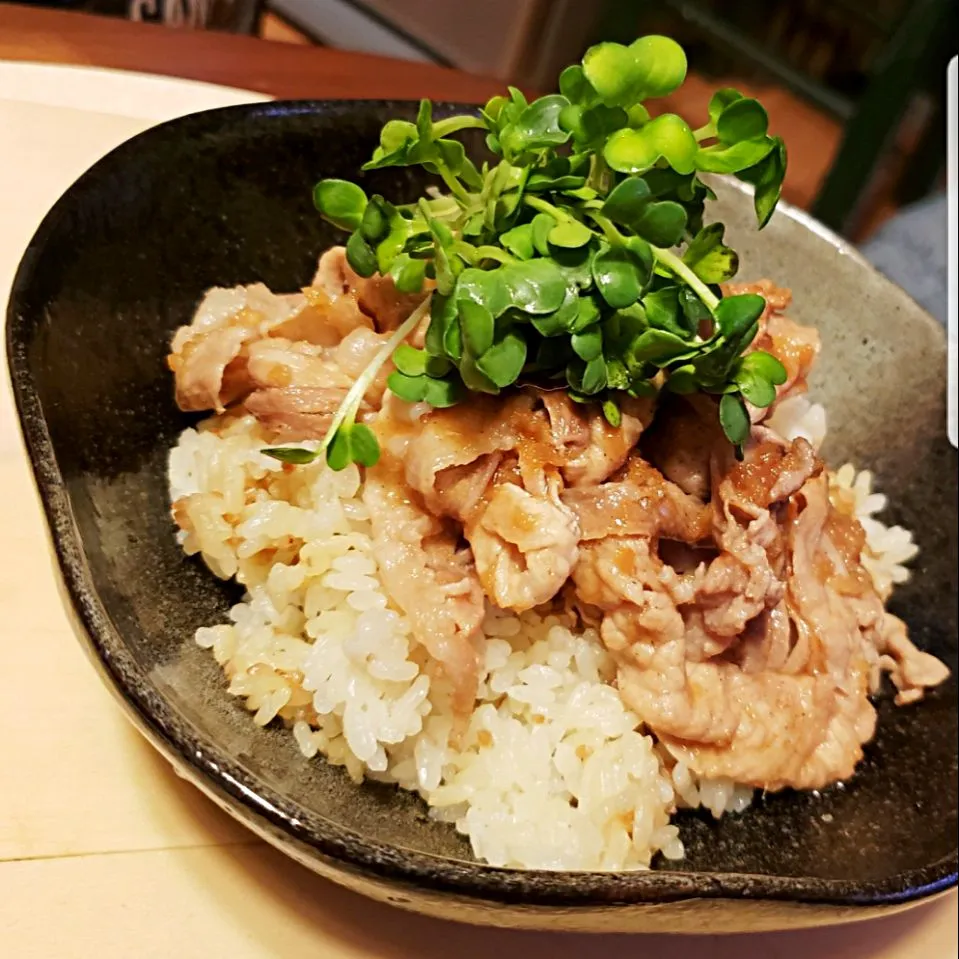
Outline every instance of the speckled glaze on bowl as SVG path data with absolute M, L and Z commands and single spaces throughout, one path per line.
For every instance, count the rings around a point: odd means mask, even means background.
M 412 115 L 408 103 L 305 103 L 244 106 L 200 114 L 159 126 L 122 145 L 79 179 L 44 220 L 21 262 L 8 311 L 7 345 L 15 397 L 69 605 L 90 655 L 141 731 L 179 770 L 231 814 L 317 872 L 371 896 L 434 915 L 500 925 L 597 930 L 731 931 L 816 924 L 860 918 L 921 899 L 956 884 L 957 706 L 955 677 L 918 707 L 899 710 L 883 699 L 878 734 L 854 780 L 820 795 L 778 794 L 757 801 L 747 814 L 717 822 L 693 813 L 679 816 L 688 857 L 676 866 L 632 873 L 555 873 L 494 868 L 476 862 L 453 828 L 430 821 L 418 800 L 388 787 L 352 784 L 342 769 L 302 759 L 284 730 L 258 728 L 230 696 L 214 659 L 190 641 L 196 627 L 221 620 L 238 592 L 183 555 L 174 540 L 165 487 L 166 452 L 188 419 L 176 409 L 164 360 L 171 331 L 188 318 L 206 287 L 263 281 L 277 290 L 295 289 L 310 280 L 318 252 L 340 238 L 311 208 L 310 187 L 321 176 L 354 177 L 387 117 Z M 903 293 L 872 271 L 855 252 L 802 215 L 784 209 L 761 235 L 752 229 L 749 197 L 727 188 L 717 210 L 743 257 L 742 277 L 770 276 L 794 289 L 796 318 L 819 326 L 826 344 L 813 387 L 833 415 L 827 456 L 873 469 L 891 502 L 890 519 L 914 529 L 922 550 L 912 579 L 893 602 L 919 642 L 957 667 L 957 456 L 945 436 L 945 342 L 942 330 Z M 423 182 L 412 171 L 387 170 L 363 177 L 368 188 L 397 200 L 413 198 Z

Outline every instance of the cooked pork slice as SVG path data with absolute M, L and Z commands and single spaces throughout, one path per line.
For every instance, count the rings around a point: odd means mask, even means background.
M 621 424 L 617 427 L 611 426 L 601 412 L 593 405 L 584 417 L 588 426 L 589 438 L 586 447 L 566 459 L 562 468 L 563 477 L 568 485 L 573 487 L 594 485 L 605 480 L 623 465 L 636 445 L 643 431 L 652 421 L 654 409 L 652 401 L 644 399 L 626 399 L 621 406 Z
M 584 451 L 590 442 L 591 436 L 588 417 L 582 406 L 571 401 L 565 390 L 531 390 L 530 393 L 539 399 L 547 414 L 552 441 L 556 447 L 575 455 Z
M 470 552 L 460 547 L 458 534 L 424 508 L 418 496 L 404 482 L 401 464 L 385 451 L 376 468 L 368 470 L 363 490 L 363 499 L 370 512 L 375 556 L 383 583 L 391 599 L 408 616 L 414 635 L 441 667 L 453 686 L 453 707 L 462 718 L 473 708 L 478 683 L 481 658 L 478 643 L 484 610 L 483 593 Z
M 334 347 L 347 334 L 358 327 L 371 328 L 371 322 L 354 303 L 351 308 L 346 300 L 334 301 L 324 293 L 315 291 L 285 295 L 272 294 L 262 283 L 253 286 L 210 290 L 200 305 L 190 325 L 179 328 L 173 338 L 168 363 L 175 376 L 177 403 L 185 410 L 215 409 L 219 413 L 232 402 L 242 397 L 250 388 L 246 367 L 247 349 L 250 344 L 270 338 L 320 347 Z
M 770 353 L 782 362 L 786 370 L 786 381 L 777 387 L 777 401 L 789 396 L 806 392 L 807 380 L 821 347 L 821 339 L 817 329 L 799 324 L 780 314 L 774 312 L 769 318 L 763 332 L 754 340 L 753 347 Z
M 242 405 L 266 427 L 283 440 L 323 438 L 333 417 L 355 381 L 384 343 L 386 337 L 365 327 L 352 330 L 336 347 L 326 348 L 270 337 L 249 345 L 246 357 L 246 377 L 249 393 Z M 388 363 L 368 386 L 359 410 L 361 418 L 380 407 L 391 367 Z
M 246 391 L 246 383 L 241 371 L 235 371 L 228 379 L 226 370 L 238 358 L 243 347 L 255 334 L 251 327 L 238 319 L 236 325 L 215 329 L 188 339 L 182 338 L 174 344 L 174 351 L 167 360 L 175 378 L 175 395 L 178 406 L 185 411 L 215 410 L 222 413 L 226 406 Z
M 558 475 L 551 477 L 546 496 L 535 495 L 513 482 L 493 485 L 486 501 L 465 529 L 472 549 L 478 574 L 489 599 L 500 608 L 525 611 L 550 600 L 566 583 L 578 556 L 579 527 L 572 511 L 560 501 L 558 494 L 560 483 Z
M 881 656 L 880 665 L 889 672 L 890 677 L 897 689 L 896 704 L 903 705 L 917 701 L 923 697 L 925 689 L 937 686 L 948 678 L 949 671 L 945 664 L 930 654 L 920 650 L 909 639 L 906 625 L 902 620 L 886 612 L 883 624 L 880 648 Z
M 334 301 L 345 298 L 355 303 L 362 312 L 371 319 L 377 331 L 384 332 L 396 329 L 422 301 L 428 293 L 404 294 L 397 291 L 392 278 L 378 274 L 368 278 L 361 277 L 351 268 L 346 258 L 345 248 L 337 246 L 330 249 L 321 256 L 313 283 L 315 289 L 322 291 Z
M 287 441 L 324 438 L 346 394 L 346 389 L 290 386 L 285 388 L 271 388 L 259 389 L 247 397 L 243 405 L 278 440 Z M 359 409 L 360 418 L 365 418 L 372 410 L 371 406 L 364 402 Z
M 642 442 L 643 454 L 665 477 L 685 492 L 706 502 L 710 494 L 710 462 L 713 450 L 723 442 L 718 412 L 718 403 L 711 397 L 702 394 L 690 396 L 669 395 L 659 406 L 651 426 L 643 435 Z
M 766 789 L 817 788 L 851 775 L 875 726 L 875 711 L 868 698 L 880 665 L 891 670 L 904 702 L 919 696 L 923 687 L 943 680 L 945 667 L 911 647 L 899 623 L 888 616 L 860 559 L 865 537 L 857 520 L 833 508 L 822 466 L 804 439 L 789 444 L 763 437 L 761 429 L 740 464 L 714 448 L 709 506 L 684 492 L 636 454 L 614 480 L 591 490 L 565 490 L 563 499 L 575 510 L 585 533 L 573 578 L 578 602 L 602 613 L 600 636 L 618 664 L 618 685 L 625 700 L 674 755 L 701 776 L 729 778 Z M 632 504 L 645 498 L 644 509 L 632 511 Z M 623 488 L 632 482 L 633 500 Z
M 427 507 L 439 515 L 451 516 L 465 523 L 479 501 L 474 488 L 464 499 L 463 480 L 473 472 L 491 477 L 492 456 L 517 449 L 524 438 L 524 424 L 532 431 L 537 425 L 533 413 L 534 401 L 531 396 L 520 394 L 505 400 L 483 395 L 471 397 L 469 401 L 453 408 L 433 410 L 421 417 L 412 432 L 405 454 L 406 479 L 411 487 L 422 495 Z M 531 436 L 527 448 L 536 440 Z
M 798 440 L 788 448 L 765 442 L 751 445 L 743 462 L 728 466 L 729 452 L 714 456 L 713 537 L 720 554 L 709 564 L 697 586 L 692 603 L 695 616 L 704 629 L 722 646 L 742 633 L 751 619 L 778 605 L 785 592 L 784 571 L 785 556 L 782 530 L 770 510 L 773 505 L 786 499 L 799 488 L 807 477 L 822 468 L 805 440 Z
M 792 292 L 787 288 L 780 287 L 770 280 L 762 279 L 757 281 L 741 283 L 727 283 L 722 285 L 722 291 L 724 295 L 731 296 L 746 294 L 759 294 L 766 300 L 766 307 L 760 320 L 761 327 L 773 313 L 783 313 L 792 303 Z
M 575 514 L 579 522 L 582 540 L 602 539 L 608 536 L 655 536 L 690 544 L 695 544 L 709 535 L 711 528 L 711 510 L 697 499 L 687 494 L 676 484 L 670 482 L 640 456 L 634 455 L 613 479 L 600 485 L 575 487 L 563 491 L 562 500 Z
M 477 571 L 487 596 L 501 608 L 523 611 L 551 599 L 564 585 L 576 560 L 580 531 L 574 512 L 562 502 L 563 477 L 560 471 L 572 444 L 566 440 L 578 430 L 574 420 L 558 434 L 555 416 L 549 417 L 539 391 L 527 391 L 508 398 L 474 397 L 468 404 L 427 413 L 417 423 L 405 448 L 406 477 L 411 487 L 422 495 L 427 508 L 439 516 L 450 517 L 463 524 L 464 534 L 473 549 Z

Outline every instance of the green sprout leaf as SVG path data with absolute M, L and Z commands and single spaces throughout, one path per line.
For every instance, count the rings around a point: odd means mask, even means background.
M 492 314 L 484 305 L 468 300 L 460 300 L 458 304 L 461 333 L 463 343 L 475 358 L 486 353 L 493 344 L 494 332 L 494 320 Z
M 558 92 L 530 101 L 515 87 L 489 100 L 479 112 L 435 117 L 431 102 L 420 101 L 414 118 L 387 121 L 365 170 L 417 166 L 436 183 L 416 203 L 400 203 L 398 197 L 371 195 L 346 180 L 322 180 L 314 189 L 314 203 L 324 219 L 347 232 L 347 261 L 361 277 L 389 276 L 400 294 L 416 294 L 431 286 L 431 294 L 390 338 L 351 387 L 318 451 L 271 448 L 284 463 L 307 463 L 325 454 L 331 467 L 374 464 L 378 456 L 376 437 L 356 416 L 365 392 L 383 364 L 394 358 L 388 386 L 399 400 L 448 408 L 475 391 L 493 395 L 527 382 L 562 390 L 577 404 L 595 404 L 612 427 L 622 423 L 622 396 L 654 396 L 662 387 L 678 393 L 703 392 L 720 397 L 722 428 L 739 449 L 750 431 L 745 407 L 771 404 L 787 374 L 778 359 L 752 348 L 765 304 L 761 296 L 720 296 L 718 286 L 736 275 L 738 255 L 724 240 L 723 224 L 708 222 L 708 208 L 715 195 L 700 173 L 729 173 L 754 186 L 757 223 L 766 225 L 780 197 L 787 159 L 782 140 L 770 134 L 768 116 L 758 101 L 728 87 L 709 99 L 709 122 L 693 131 L 683 117 L 650 109 L 649 99 L 670 95 L 684 80 L 687 67 L 684 51 L 669 38 L 649 35 L 630 44 L 600 43 L 560 75 Z M 470 130 L 496 157 L 474 163 L 460 134 Z M 405 341 L 427 315 L 429 319 L 421 349 Z
M 380 449 L 376 438 L 371 429 L 364 424 L 354 424 L 350 432 L 350 440 L 352 460 L 362 466 L 369 467 L 375 466 L 380 457 Z
M 394 351 L 393 360 L 395 366 L 398 371 L 408 377 L 417 377 L 425 374 L 428 355 L 424 350 L 417 349 L 404 342 Z
M 591 47 L 585 54 L 582 67 L 585 80 L 601 99 L 608 105 L 618 105 L 638 98 L 634 93 L 636 83 L 634 74 L 637 70 L 634 53 L 622 44 L 607 42 Z
M 455 405 L 461 401 L 465 392 L 463 385 L 459 380 L 443 378 L 428 378 L 426 384 L 424 394 L 424 400 L 435 408 L 446 408 Z
M 327 463 L 332 470 L 341 471 L 353 461 L 353 453 L 351 439 L 351 427 L 345 425 L 336 432 L 327 450 Z
M 533 327 L 544 337 L 554 337 L 573 331 L 576 327 L 580 314 L 580 306 L 583 301 L 579 298 L 578 290 L 571 285 L 567 290 L 565 299 L 559 308 L 552 313 L 532 316 L 530 320 Z
M 358 186 L 348 181 L 336 179 L 325 179 L 316 184 L 313 194 L 313 201 L 316 208 L 324 218 L 340 229 L 353 231 L 360 227 L 368 202 L 365 192 Z
M 587 397 L 593 396 L 605 390 L 608 382 L 605 360 L 602 356 L 598 356 L 585 363 L 579 359 L 571 361 L 567 367 L 566 374 L 568 384 L 575 392 Z
M 551 253 L 549 245 L 549 237 L 556 225 L 556 220 L 550 215 L 546 213 L 538 213 L 530 223 L 531 238 L 534 249 L 542 256 L 549 257 Z
M 556 224 L 551 230 L 548 236 L 548 243 L 565 248 L 575 249 L 585 246 L 593 239 L 593 232 L 587 226 L 575 219 L 568 219 Z
M 563 109 L 569 105 L 568 99 L 560 94 L 553 94 L 536 100 L 522 111 L 513 123 L 500 131 L 499 138 L 504 155 L 509 159 L 527 152 L 561 145 L 569 139 L 570 133 L 560 127 L 559 116 Z
M 727 105 L 715 122 L 717 137 L 722 144 L 730 145 L 743 141 L 760 140 L 765 138 L 768 130 L 768 117 L 766 111 L 755 99 L 740 97 Z
M 614 222 L 630 228 L 640 217 L 653 195 L 646 180 L 637 176 L 629 176 L 621 181 L 608 195 L 602 207 L 602 214 Z
M 760 350 L 756 350 L 743 357 L 740 362 L 740 370 L 748 370 L 751 374 L 765 378 L 774 385 L 782 385 L 787 381 L 788 375 L 785 367 L 780 360 L 767 352 Z
M 394 259 L 389 269 L 389 275 L 393 280 L 397 290 L 401 293 L 414 294 L 422 291 L 426 272 L 426 261 L 421 259 L 414 259 L 404 252 Z
M 359 227 L 359 231 L 365 240 L 372 244 L 378 242 L 389 230 L 389 215 L 386 202 L 379 196 L 374 196 L 365 207 Z
M 302 448 L 288 447 L 273 447 L 260 450 L 262 453 L 282 462 L 297 465 L 304 465 L 313 462 L 320 454 L 316 451 Z
M 611 168 L 622 173 L 643 173 L 651 169 L 662 158 L 679 174 L 690 174 L 697 168 L 697 156 L 702 152 L 688 124 L 675 114 L 662 114 L 639 129 L 621 129 L 610 135 L 603 152 L 604 158 Z
M 761 230 L 769 221 L 779 201 L 786 170 L 787 158 L 785 143 L 780 137 L 772 137 L 772 150 L 754 165 L 738 171 L 738 178 L 755 186 L 754 203 L 758 226 Z
M 775 145 L 772 138 L 767 137 L 762 139 L 741 141 L 728 146 L 718 145 L 700 149 L 694 159 L 695 168 L 703 172 L 714 173 L 737 173 L 759 164 L 773 149 Z
M 710 120 L 714 127 L 718 124 L 719 118 L 728 106 L 737 101 L 743 99 L 743 94 L 734 88 L 722 88 L 714 92 L 710 99 L 708 107 L 708 113 Z
M 528 261 L 504 266 L 500 272 L 510 296 L 510 301 L 514 307 L 526 313 L 535 314 L 552 313 L 561 306 L 566 296 L 567 284 L 564 276 L 554 262 L 544 258 L 537 258 Z
M 611 426 L 615 428 L 619 428 L 622 421 L 621 409 L 615 399 L 607 398 L 602 403 L 601 407 L 604 417 Z
M 430 322 L 425 335 L 424 347 L 427 353 L 435 357 L 441 357 L 445 355 L 445 349 L 444 342 L 447 330 L 457 323 L 458 313 L 456 301 L 451 297 L 435 293 L 431 296 L 430 315 Z
M 749 415 L 741 396 L 734 393 L 728 393 L 723 395 L 720 401 L 719 410 L 720 423 L 727 438 L 735 446 L 740 447 L 749 436 L 750 428 L 750 420 Z
M 688 342 L 682 337 L 664 330 L 654 329 L 648 329 L 637 338 L 630 348 L 630 359 L 635 363 L 645 362 L 660 365 L 679 357 L 688 354 L 690 348 Z
M 738 255 L 732 249 L 723 243 L 725 227 L 722 223 L 715 223 L 702 229 L 690 243 L 682 259 L 704 283 L 711 285 L 723 283 L 735 276 L 739 266 Z
M 387 385 L 391 392 L 401 399 L 411 403 L 422 402 L 425 398 L 426 385 L 428 380 L 424 373 L 410 375 L 397 370 L 388 376 Z
M 685 53 L 680 45 L 670 38 L 656 34 L 639 38 L 630 45 L 629 49 L 633 56 L 636 66 L 633 76 L 638 88 L 637 99 L 657 98 L 667 96 L 680 87 L 685 80 L 687 69 L 687 61 Z
M 676 245 L 683 237 L 687 223 L 687 211 L 680 203 L 668 200 L 648 203 L 635 223 L 633 228 L 638 235 L 656 247 L 670 247 Z
M 498 318 L 502 313 L 512 305 L 511 292 L 504 278 L 503 269 L 485 270 L 467 268 L 460 273 L 456 285 L 456 301 L 470 300 L 486 307 L 494 318 Z
M 592 273 L 596 286 L 606 303 L 614 309 L 622 309 L 635 303 L 645 288 L 650 278 L 649 267 L 632 250 L 624 246 L 620 247 L 603 246 L 594 257 L 592 264 Z
M 596 92 L 589 83 L 582 66 L 577 64 L 564 68 L 559 77 L 558 84 L 560 93 L 572 103 L 578 104 L 590 101 L 595 98 Z
M 674 285 L 660 288 L 649 293 L 644 297 L 643 304 L 647 322 L 651 327 L 668 332 L 676 336 L 687 339 L 695 330 L 691 329 L 685 315 L 680 308 L 679 295 L 679 288 Z M 684 339 L 684 345 L 689 345 Z
M 765 307 L 765 301 L 763 297 L 757 294 L 742 294 L 734 296 L 726 297 L 722 299 L 716 309 L 716 319 L 721 333 L 728 339 L 735 339 L 740 336 L 757 322 Z
M 589 49 L 583 58 L 583 71 L 585 79 L 600 98 L 608 105 L 626 105 L 649 98 L 666 96 L 676 90 L 685 80 L 687 65 L 685 53 L 677 43 L 669 38 L 660 36 L 646 36 L 636 40 L 628 47 L 615 43 L 601 43 Z
M 601 327 L 598 323 L 572 335 L 571 340 L 572 349 L 581 359 L 588 362 L 601 355 L 603 350 L 603 340 Z
M 531 222 L 515 227 L 499 236 L 501 245 L 519 259 L 529 260 L 537 253 L 533 240 L 533 227 Z
M 776 398 L 775 386 L 761 376 L 751 375 L 746 372 L 741 372 L 736 376 L 735 381 L 743 397 L 754 406 L 761 408 L 765 408 L 772 404 Z
M 509 332 L 490 347 L 476 362 L 476 368 L 498 387 L 503 388 L 513 384 L 521 373 L 526 360 L 527 348 L 525 339 L 516 332 Z
M 363 277 L 372 277 L 378 268 L 375 254 L 358 230 L 349 237 L 346 246 L 346 254 L 349 264 L 356 273 Z

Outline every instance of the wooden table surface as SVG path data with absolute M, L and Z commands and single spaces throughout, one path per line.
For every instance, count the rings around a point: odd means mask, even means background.
M 279 99 L 327 98 L 380 98 L 413 99 L 430 97 L 477 104 L 502 91 L 502 82 L 424 63 L 402 61 L 311 46 L 271 43 L 251 37 L 204 31 L 175 30 L 155 24 L 132 23 L 126 20 L 0 3 L 0 59 L 98 66 L 186 78 L 258 91 Z
M 367 902 L 308 873 L 253 837 L 180 780 L 128 725 L 80 651 L 60 605 L 49 550 L 6 384 L 0 381 L 0 529 L 5 549 L 0 567 L 0 619 L 3 623 L 5 693 L 0 698 L 0 954 L 25 959 L 192 959 L 314 956 L 335 959 L 486 959 L 573 959 L 594 953 L 613 959 L 655 954 L 662 959 L 732 959 L 754 954 L 776 959 L 956 959 L 957 898 L 955 893 L 907 913 L 849 927 L 747 937 L 585 937 L 451 926 Z M 0 4 L 0 58 L 132 69 L 238 86 L 278 97 L 436 97 L 481 102 L 501 84 L 431 66 L 209 33 L 181 33 L 158 27 Z M 150 124 L 127 116 L 89 113 L 4 101 L 0 91 L 0 256 L 0 309 L 16 263 L 35 225 L 59 191 L 107 149 Z

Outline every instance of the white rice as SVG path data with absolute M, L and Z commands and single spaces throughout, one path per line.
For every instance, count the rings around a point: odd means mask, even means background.
M 229 679 L 229 692 L 243 698 L 256 724 L 285 721 L 305 757 L 321 754 L 360 781 L 365 777 L 396 783 L 421 795 L 435 818 L 453 823 L 469 840 L 475 855 L 495 865 L 551 869 L 625 870 L 648 867 L 656 853 L 673 860 L 683 857 L 683 845 L 670 817 L 677 807 L 704 807 L 716 817 L 748 807 L 753 790 L 726 780 L 704 781 L 663 755 L 609 683 L 615 668 L 595 633 L 557 615 L 516 615 L 490 609 L 485 621 L 485 669 L 474 711 L 455 747 L 448 744 L 453 723 L 448 692 L 401 614 L 392 609 L 378 577 L 366 508 L 359 497 L 361 477 L 355 466 L 335 474 L 321 462 L 290 469 L 259 452 L 269 442 L 252 417 L 236 417 L 185 430 L 169 458 L 169 482 L 175 513 L 190 531 L 177 534 L 187 554 L 199 553 L 216 576 L 238 579 L 248 593 L 230 612 L 230 622 L 197 630 L 196 643 L 211 650 Z M 897 583 L 909 553 L 900 531 L 883 527 L 872 515 L 881 505 L 869 484 L 843 468 L 835 477 L 836 489 L 853 491 L 875 561 L 869 570 Z M 821 439 L 826 427 L 820 406 L 787 409 L 794 421 L 782 431 Z

